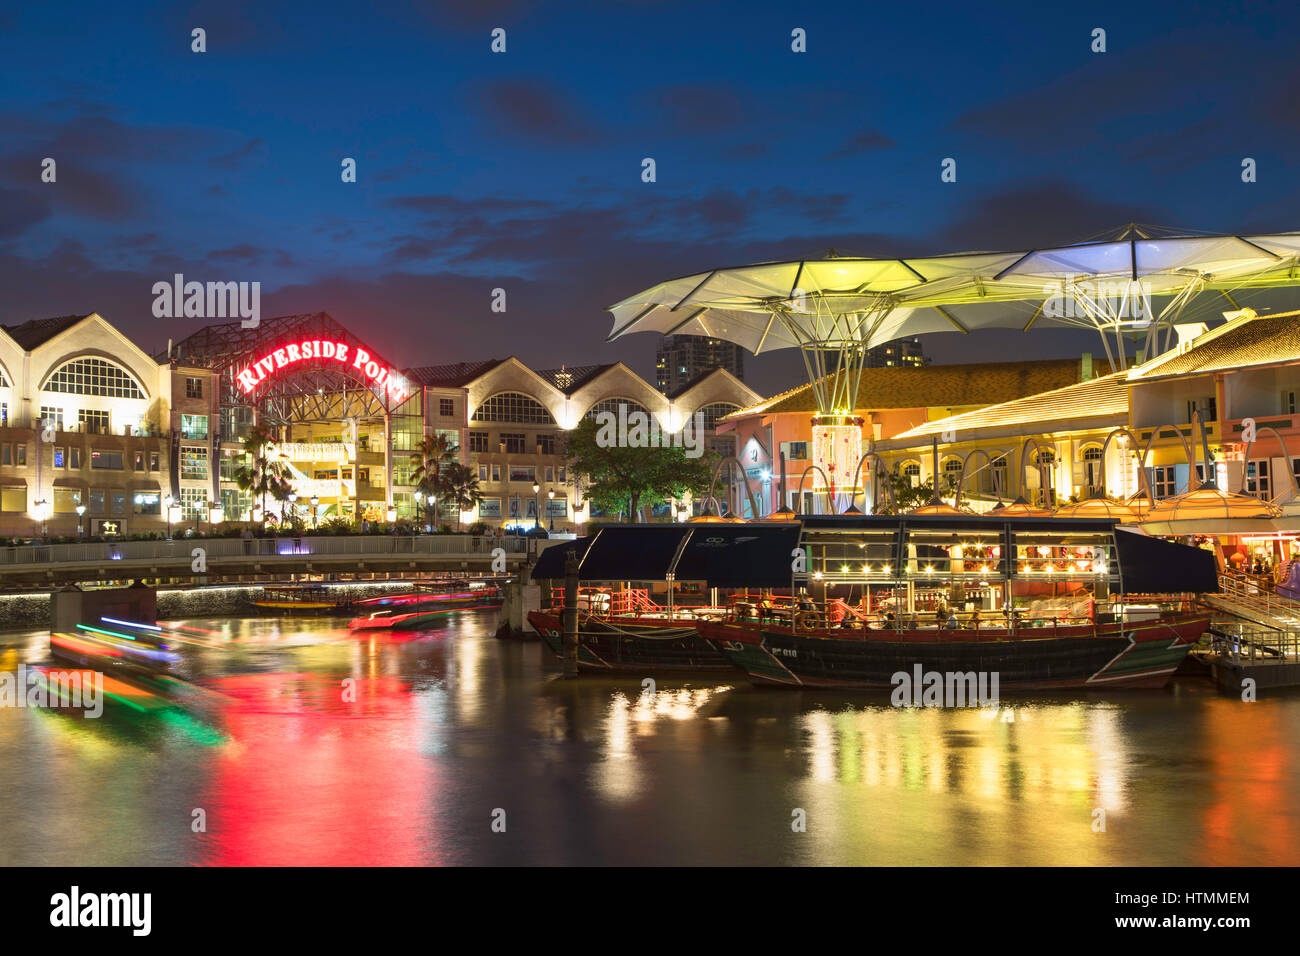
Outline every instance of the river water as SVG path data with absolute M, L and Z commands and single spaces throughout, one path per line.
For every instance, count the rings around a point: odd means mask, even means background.
M 496 613 L 453 615 L 441 629 L 411 634 L 350 634 L 339 619 L 186 620 L 179 674 L 207 692 L 184 711 L 141 715 L 110 702 L 98 720 L 60 710 L 0 707 L 0 864 L 125 865 L 581 864 L 1200 865 L 1300 863 L 1300 696 L 1291 694 L 1247 703 L 1219 695 L 1208 683 L 1187 678 L 1166 690 L 1007 698 L 1000 711 L 891 708 L 887 695 L 755 690 L 737 678 L 659 679 L 652 692 L 632 677 L 566 680 L 541 644 L 495 639 Z M 0 672 L 47 659 L 47 633 L 0 634 Z

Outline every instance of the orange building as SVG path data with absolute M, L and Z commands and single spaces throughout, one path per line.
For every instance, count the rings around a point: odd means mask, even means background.
M 1070 385 L 1092 377 L 1090 357 L 1078 359 L 863 369 L 853 419 L 860 419 L 862 450 L 926 422 Z M 718 423 L 718 433 L 735 433 L 737 456 L 744 468 L 744 482 L 757 501 L 761 517 L 784 506 L 805 513 L 829 512 L 828 497 L 833 492 L 836 511 L 842 511 L 856 498 L 860 508 L 866 464 L 854 485 L 831 488 L 813 462 L 813 416 L 818 412 L 813 387 L 806 384 L 730 414 Z M 744 487 L 729 489 L 747 517 L 750 509 Z M 802 495 L 802 508 L 795 503 Z

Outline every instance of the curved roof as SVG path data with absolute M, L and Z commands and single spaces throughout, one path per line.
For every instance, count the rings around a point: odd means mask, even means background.
M 1247 236 L 1175 236 L 1155 238 L 1134 233 L 1129 238 L 1006 252 L 974 252 L 906 259 L 837 258 L 796 260 L 717 269 L 662 282 L 609 307 L 614 319 L 610 340 L 633 331 L 704 335 L 732 341 L 755 353 L 793 346 L 874 345 L 900 337 L 939 331 L 971 331 L 990 328 L 1028 328 L 1033 325 L 1096 327 L 1097 322 L 1070 309 L 1043 308 L 1055 295 L 1074 300 L 1113 295 L 1129 283 L 1139 282 L 1143 295 L 1161 297 L 1190 295 L 1200 291 L 1297 284 L 1296 268 L 1300 261 L 1300 232 Z

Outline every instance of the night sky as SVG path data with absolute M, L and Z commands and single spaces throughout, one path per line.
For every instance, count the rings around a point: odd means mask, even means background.
M 1284 3 L 1050 4 L 596 2 L 310 3 L 100 3 L 7 3 L 0 18 L 0 323 L 96 310 L 152 351 L 207 322 L 152 318 L 153 284 L 180 272 L 197 281 L 261 281 L 263 316 L 326 310 L 400 367 L 517 355 L 535 368 L 621 360 L 650 375 L 657 334 L 606 344 L 608 305 L 664 278 L 757 260 L 840 253 L 888 256 L 1024 247 L 1081 239 L 1130 221 L 1221 233 L 1296 230 L 1300 159 L 1300 7 Z M 924 347 L 938 362 L 1072 355 L 1097 343 L 1082 333 L 928 335 Z M 796 355 L 750 360 L 750 383 L 766 393 L 802 380 Z M 342 158 L 357 159 L 358 183 L 340 182 Z M 207 53 L 191 53 L 191 28 L 207 30 Z M 490 52 L 492 27 L 506 29 L 507 53 Z M 1258 182 L 1241 182 L 1242 157 L 1258 161 Z M 939 181 L 944 157 L 957 159 L 958 182 Z M 42 158 L 57 160 L 57 183 L 40 182 Z M 657 160 L 657 183 L 641 182 L 642 158 Z M 791 52 L 793 28 L 807 31 L 807 53 Z M 507 313 L 490 311 L 495 287 L 507 290 Z M 1106 29 L 1107 53 L 1090 51 L 1095 27 Z

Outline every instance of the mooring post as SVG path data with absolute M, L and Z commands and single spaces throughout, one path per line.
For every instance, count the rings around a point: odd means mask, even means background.
M 564 659 L 563 670 L 565 678 L 576 677 L 578 673 L 577 662 L 578 638 L 578 606 L 579 566 L 576 554 L 571 550 L 566 559 L 563 619 L 563 643 Z

